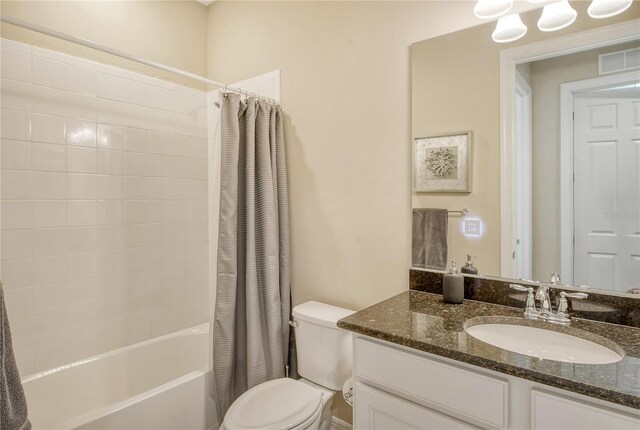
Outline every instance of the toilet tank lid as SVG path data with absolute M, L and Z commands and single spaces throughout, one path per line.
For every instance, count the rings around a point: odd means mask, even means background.
M 337 321 L 354 313 L 355 311 L 318 302 L 314 301 L 310 301 L 294 307 L 292 314 L 294 318 L 316 324 L 333 328 L 337 327 Z

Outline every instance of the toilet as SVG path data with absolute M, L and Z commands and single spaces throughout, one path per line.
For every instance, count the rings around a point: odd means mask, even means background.
M 313 301 L 296 306 L 293 310 L 293 322 L 296 338 L 298 371 L 302 379 L 280 378 L 263 383 L 250 389 L 236 400 L 226 414 L 220 430 L 329 430 L 331 423 L 331 407 L 334 395 L 341 390 L 345 381 L 352 376 L 352 334 L 337 327 L 337 321 L 355 312 L 353 311 Z

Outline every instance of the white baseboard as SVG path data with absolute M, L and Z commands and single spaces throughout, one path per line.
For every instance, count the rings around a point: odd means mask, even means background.
M 351 430 L 353 429 L 353 425 L 346 422 L 334 416 L 332 416 L 332 426 L 342 430 Z

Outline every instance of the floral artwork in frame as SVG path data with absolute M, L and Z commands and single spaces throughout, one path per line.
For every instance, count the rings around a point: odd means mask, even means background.
M 471 191 L 470 182 L 470 160 L 471 132 L 461 132 L 418 138 L 414 138 L 413 153 L 413 192 L 460 192 L 467 193 Z

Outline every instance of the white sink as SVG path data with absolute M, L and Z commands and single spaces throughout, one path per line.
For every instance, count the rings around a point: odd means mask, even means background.
M 614 363 L 623 359 L 622 355 L 607 347 L 597 343 L 574 336 L 550 330 L 527 326 L 501 323 L 488 323 L 469 326 L 465 330 L 473 337 L 494 346 L 518 353 L 542 359 L 584 364 L 601 364 Z

